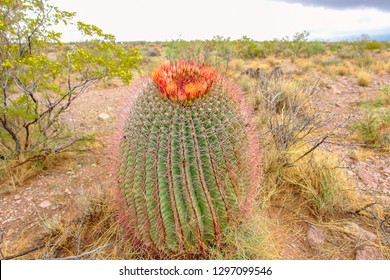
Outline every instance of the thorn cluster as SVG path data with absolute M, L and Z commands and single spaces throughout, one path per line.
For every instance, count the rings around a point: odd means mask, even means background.
M 176 64 L 168 63 L 163 64 L 159 67 L 154 69 L 151 74 L 151 77 L 158 86 L 162 96 L 174 101 L 188 102 L 198 98 L 206 94 L 212 86 L 216 72 L 210 66 L 196 64 L 193 60 L 186 61 L 180 58 Z

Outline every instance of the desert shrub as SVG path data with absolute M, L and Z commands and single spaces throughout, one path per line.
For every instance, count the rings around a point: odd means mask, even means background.
M 352 128 L 357 134 L 357 141 L 361 142 L 371 148 L 379 149 L 385 151 L 389 151 L 390 141 L 390 136 L 388 131 L 390 126 L 390 115 L 388 111 L 380 112 L 369 110 L 365 110 L 361 118 L 353 124 Z
M 310 57 L 311 56 L 320 54 L 324 53 L 326 49 L 323 43 L 319 41 L 309 41 L 307 47 L 305 51 L 305 55 Z
M 236 56 L 243 59 L 252 59 L 258 57 L 262 54 L 262 51 L 259 45 L 254 41 L 246 36 L 243 36 L 241 39 L 234 41 L 234 45 L 235 51 Z
M 369 70 L 372 65 L 374 62 L 374 61 L 371 54 L 364 52 L 366 53 L 364 53 L 356 58 L 355 60 L 355 64 L 362 69 L 367 71 L 368 70 Z
M 351 43 L 354 54 L 355 57 L 359 57 L 363 56 L 366 52 L 367 46 L 368 41 L 369 43 L 369 38 L 368 34 L 362 34 L 361 36 Z
M 341 48 L 336 51 L 337 56 L 342 59 L 354 59 L 356 57 L 355 53 L 351 44 L 347 43 L 345 43 L 345 45 Z
M 168 41 L 164 50 L 164 54 L 165 58 L 171 61 L 176 61 L 181 57 L 185 59 L 194 59 L 198 63 L 205 63 L 210 64 L 213 62 L 212 57 L 215 47 L 213 41 L 202 41 L 198 40 L 188 41 L 181 39 Z
M 302 31 L 304 32 L 299 32 L 295 33 L 291 40 L 287 40 L 289 41 L 289 48 L 294 55 L 297 56 L 303 55 L 304 53 L 308 51 L 308 38 L 310 34 L 308 31 Z
M 381 44 L 379 42 L 375 41 L 370 41 L 366 43 L 366 49 L 369 50 L 374 50 L 381 49 Z
M 215 45 L 216 57 L 216 64 L 221 66 L 227 71 L 229 67 L 229 63 L 230 63 L 233 57 L 233 44 L 230 39 L 230 37 L 225 38 L 221 36 L 214 36 L 212 40 L 214 47 Z M 219 63 L 220 58 L 222 61 L 222 63 Z
M 380 90 L 376 97 L 371 100 L 366 100 L 359 102 L 359 105 L 363 107 L 364 109 L 371 110 L 379 109 L 388 105 L 390 105 L 390 86 L 388 85 L 384 85 Z
M 386 99 L 389 99 L 390 98 L 390 84 L 388 84 L 384 86 L 380 89 L 380 93 L 383 94 Z M 387 100 L 389 101 L 390 101 L 390 100 Z
M 288 53 L 288 45 L 286 39 L 278 40 L 280 39 L 274 39 L 271 41 L 266 41 L 262 43 L 263 48 L 265 49 L 265 53 L 269 55 L 270 54 L 275 55 L 273 56 L 278 57 L 289 54 Z
M 330 41 L 329 46 L 330 51 L 335 52 L 336 52 L 343 48 L 344 42 L 331 42 Z
M 334 116 L 330 115 L 325 120 L 317 107 L 316 96 L 319 91 L 319 79 L 316 80 L 296 81 L 285 75 L 279 70 L 275 72 L 275 69 L 259 77 L 258 84 L 253 94 L 257 97 L 262 108 L 259 112 L 267 111 L 267 129 L 274 145 L 279 154 L 281 161 L 288 165 L 306 156 L 321 145 L 327 138 L 332 136 L 334 130 L 339 125 L 337 124 L 324 134 L 323 130 L 327 123 L 331 122 Z M 292 149 L 300 152 L 295 153 L 293 160 L 290 153 Z M 304 145 L 307 149 L 301 149 Z
M 266 114 L 267 121 L 260 123 L 265 132 L 263 142 L 268 151 L 264 155 L 264 188 L 261 196 L 269 200 L 270 204 L 276 207 L 286 209 L 298 216 L 319 221 L 330 220 L 339 215 L 350 207 L 348 196 L 340 193 L 345 191 L 345 186 L 348 181 L 344 173 L 336 168 L 338 164 L 336 157 L 332 157 L 320 148 L 327 140 L 333 138 L 335 131 L 341 124 L 335 123 L 329 126 L 333 121 L 333 116 L 324 116 L 319 109 L 316 100 L 316 96 L 319 91 L 319 80 L 296 81 L 285 75 L 271 77 L 270 73 L 261 80 L 254 94 L 258 95 L 262 108 L 257 114 Z
M 104 78 L 119 77 L 127 84 L 132 78 L 132 71 L 137 68 L 140 57 L 138 51 L 134 49 L 126 50 L 120 45 L 115 42 L 113 35 L 104 33 L 98 27 L 81 22 L 77 22 L 77 29 L 90 40 L 85 42 L 70 44 L 67 51 L 63 51 L 60 33 L 55 32 L 50 29 L 61 21 L 70 25 L 75 14 L 60 10 L 48 1 L 43 0 L 13 1 L 3 1 L 1 6 L 0 43 L 1 52 L 0 61 L 0 79 L 2 87 L 2 94 L 0 98 L 0 150 L 1 158 L 8 160 L 16 159 L 22 161 L 37 159 L 43 159 L 49 154 L 61 152 L 82 139 L 82 136 L 71 134 L 60 117 L 87 88 L 94 83 Z

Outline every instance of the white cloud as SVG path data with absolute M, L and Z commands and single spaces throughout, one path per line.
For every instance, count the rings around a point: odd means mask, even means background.
M 260 0 L 135 0 L 65 0 L 57 0 L 53 1 L 62 9 L 77 12 L 77 19 L 99 26 L 106 32 L 116 35 L 117 39 L 127 41 L 144 40 L 153 41 L 158 40 L 162 41 L 181 38 L 186 39 L 208 39 L 216 35 L 221 35 L 226 37 L 239 38 L 245 35 L 256 40 L 279 38 L 305 30 L 309 31 L 313 38 L 334 38 L 362 33 L 375 34 L 385 30 L 390 30 L 390 13 L 373 9 L 337 10 L 318 7 L 308 7 L 298 4 Z M 81 37 L 75 37 L 75 32 L 70 32 L 63 30 L 65 40 L 79 40 Z

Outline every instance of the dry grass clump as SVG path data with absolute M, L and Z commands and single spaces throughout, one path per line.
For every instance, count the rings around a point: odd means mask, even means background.
M 337 75 L 341 76 L 345 76 L 350 74 L 351 70 L 349 66 L 348 68 L 348 65 L 344 64 L 342 65 L 338 65 L 335 67 L 335 71 Z
M 386 62 L 382 61 L 383 60 L 378 60 L 373 64 L 371 68 L 373 72 L 374 73 L 380 76 L 381 76 L 385 75 L 387 71 L 386 68 Z
M 338 158 L 322 150 L 321 146 L 325 140 L 332 136 L 337 125 L 333 128 L 329 127 L 325 128 L 324 123 L 331 123 L 328 119 L 323 118 L 316 107 L 316 89 L 319 82 L 298 86 L 293 90 L 287 85 L 292 83 L 284 78 L 272 81 L 268 80 L 267 86 L 261 86 L 255 94 L 262 96 L 260 105 L 263 109 L 259 113 L 268 115 L 268 122 L 262 122 L 268 125 L 261 128 L 268 132 L 264 140 L 264 146 L 267 150 L 264 154 L 264 181 L 260 196 L 263 203 L 263 208 L 270 212 L 270 221 L 274 222 L 269 227 L 273 233 L 273 242 L 283 258 L 293 252 L 303 259 L 355 259 L 356 248 L 367 244 L 380 249 L 384 257 L 389 257 L 389 251 L 386 247 L 386 236 L 390 231 L 381 230 L 381 223 L 390 219 L 390 212 L 382 211 L 381 221 L 375 221 L 375 215 L 360 215 L 365 211 L 359 210 L 373 202 L 373 198 L 358 193 L 353 182 L 349 180 Z M 352 222 L 358 224 L 363 228 L 381 237 L 375 240 L 363 240 L 353 234 L 349 226 Z M 313 245 L 306 241 L 309 227 L 314 227 L 322 232 L 324 240 L 321 245 Z M 283 101 L 277 100 L 283 94 Z M 289 244 L 289 248 L 280 244 Z
M 211 250 L 208 259 L 220 260 L 235 259 L 249 260 L 262 259 L 279 259 L 277 245 L 273 239 L 273 233 L 270 228 L 271 221 L 267 215 L 266 209 L 259 207 L 250 213 L 248 213 L 248 218 L 245 223 L 241 224 L 239 228 L 231 230 L 225 237 L 225 244 L 224 248 L 220 249 Z
M 353 182 L 349 180 L 344 170 L 340 167 L 340 163 L 338 158 L 327 153 L 317 150 L 306 157 L 291 165 L 284 165 L 276 148 L 270 144 L 264 154 L 265 172 L 263 187 L 261 194 L 262 199 L 271 213 L 270 221 L 274 224 L 269 226 L 273 233 L 275 240 L 273 241 L 279 252 L 283 252 L 282 244 L 289 243 L 292 247 L 288 250 L 293 251 L 298 247 L 299 259 L 354 259 L 357 248 L 367 245 L 379 249 L 384 258 L 390 258 L 390 210 L 385 201 L 379 202 L 380 198 L 374 198 L 355 189 Z M 307 242 L 309 227 L 314 227 L 322 233 L 324 239 L 323 243 L 314 245 Z M 351 226 L 355 224 L 377 236 L 376 240 L 362 238 Z M 296 153 L 294 148 L 289 151 L 293 159 Z
M 43 219 L 41 222 L 41 228 L 45 233 L 37 240 L 33 240 L 28 236 L 22 234 L 17 242 L 14 243 L 18 246 L 3 249 L 3 255 L 8 256 L 12 256 L 21 255 L 15 259 L 123 259 L 134 259 L 137 253 L 126 243 L 122 242 L 122 234 L 121 229 L 116 220 L 115 209 L 112 202 L 109 197 L 101 193 L 95 197 L 83 196 L 78 197 L 75 204 L 75 211 L 80 212 L 77 218 L 71 221 L 67 221 L 59 218 Z M 32 248 L 36 248 L 31 253 L 23 254 Z
M 25 181 L 35 176 L 45 170 L 56 167 L 62 169 L 69 169 L 70 166 L 74 166 L 76 161 L 74 160 L 80 155 L 76 152 L 72 151 L 63 152 L 54 154 L 50 154 L 44 157 L 43 156 L 35 159 L 36 160 L 22 161 L 18 161 L 14 160 L 10 161 L 0 160 L 0 193 L 3 194 L 9 193 L 16 189 L 17 187 L 22 185 Z
M 363 87 L 367 87 L 371 85 L 372 79 L 371 74 L 365 71 L 360 71 L 357 75 L 357 81 L 358 85 Z
M 346 176 L 338 167 L 339 164 L 336 158 L 332 158 L 329 154 L 317 151 L 313 152 L 310 156 L 303 158 L 294 164 L 288 165 L 284 165 L 279 155 L 279 153 L 275 148 L 268 153 L 266 158 L 265 181 L 266 185 L 275 188 L 272 192 L 274 192 L 273 201 L 283 201 L 283 205 L 291 205 L 298 213 L 305 213 L 319 221 L 326 220 L 346 211 L 350 210 L 351 195 L 348 189 L 349 182 Z M 287 152 L 294 158 L 298 152 L 293 149 Z
M 266 61 L 267 65 L 268 63 L 271 68 L 272 68 L 278 65 L 279 63 L 279 62 L 275 56 L 274 56 L 271 55 L 267 57 L 265 61 Z
M 115 260 L 144 259 L 196 259 L 200 256 L 176 255 L 150 255 L 148 251 L 141 248 L 135 249 L 124 234 L 122 228 L 117 219 L 117 210 L 110 194 L 101 190 L 92 197 L 84 195 L 77 198 L 75 205 L 79 214 L 76 219 L 69 221 L 57 218 L 41 220 L 41 229 L 45 233 L 39 238 L 33 241 L 27 233 L 22 234 L 18 240 L 1 248 L 2 258 L 9 259 L 38 259 Z M 248 219 L 239 228 L 231 229 L 225 237 L 224 249 L 211 249 L 206 259 L 277 259 L 277 252 L 271 240 L 271 234 L 267 227 L 267 220 L 263 211 L 259 209 L 248 214 Z
M 390 73 L 390 61 L 388 61 L 384 66 L 384 70 L 388 72 L 386 73 Z

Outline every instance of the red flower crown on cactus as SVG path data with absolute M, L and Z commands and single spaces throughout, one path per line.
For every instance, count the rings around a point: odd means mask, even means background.
M 192 60 L 186 61 L 180 58 L 176 64 L 168 63 L 163 64 L 159 67 L 152 70 L 151 76 L 155 83 L 158 85 L 161 95 L 173 101 L 180 101 L 184 102 L 196 99 L 206 94 L 212 86 L 214 80 L 215 72 L 211 67 L 204 65 L 198 65 Z

